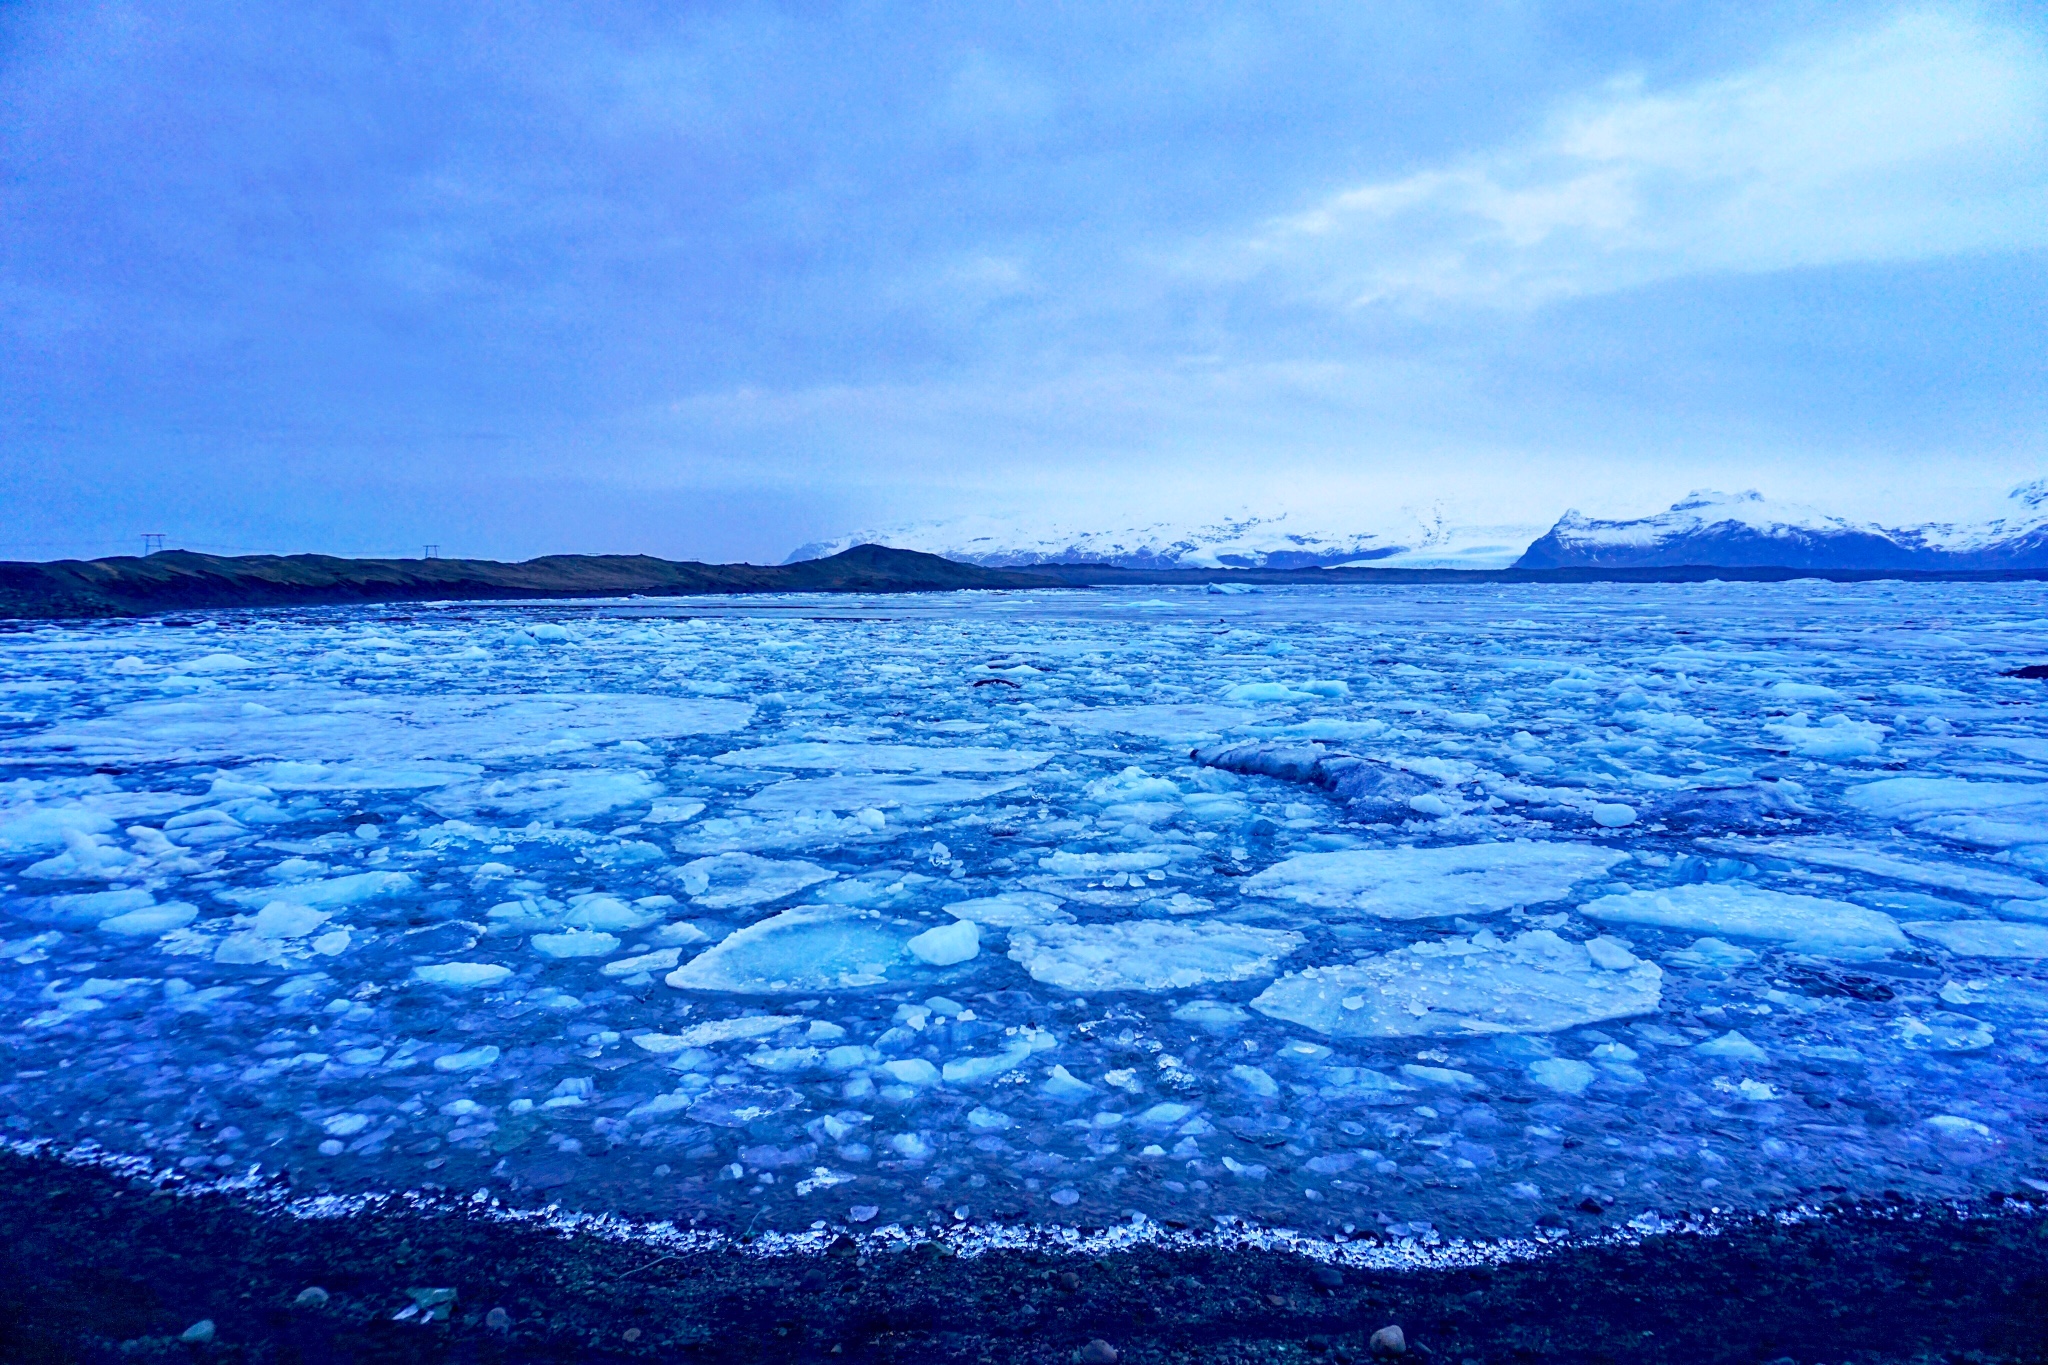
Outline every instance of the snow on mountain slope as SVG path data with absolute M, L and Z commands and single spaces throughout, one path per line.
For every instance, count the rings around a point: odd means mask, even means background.
M 1053 523 L 1028 526 L 1009 519 L 983 515 L 868 530 L 799 547 L 783 562 L 792 563 L 829 556 L 861 542 L 913 549 L 991 568 L 1049 563 L 1103 563 L 1132 568 L 1288 568 L 1331 566 L 1500 568 L 1512 563 L 1541 528 L 1537 525 L 1465 526 L 1446 518 L 1439 509 L 1404 509 L 1362 529 L 1358 521 L 1342 526 L 1329 517 L 1314 523 L 1296 514 L 1243 515 L 1206 524 L 1165 521 L 1105 530 Z
M 1838 569 L 2030 569 L 2048 567 L 2048 479 L 2023 485 L 2009 493 L 2003 515 L 1983 523 L 1935 523 L 1897 528 L 1848 521 L 1802 505 L 1772 502 L 1753 490 L 1733 495 L 1703 490 L 1648 518 L 1603 521 L 1569 511 L 1518 559 L 1517 568 L 1690 566 Z

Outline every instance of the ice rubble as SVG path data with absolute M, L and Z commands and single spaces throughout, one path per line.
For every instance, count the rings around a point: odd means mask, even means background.
M 1286 900 L 1327 912 L 1368 914 L 1382 918 L 1406 920 L 1482 914 L 1557 900 L 1569 894 L 1576 883 L 1600 875 L 1629 856 L 1623 852 L 1589 845 L 1516 841 L 1426 848 L 1358 849 L 1298 855 L 1259 872 L 1244 883 L 1245 894 Z
M 1170 594 L 1137 611 L 1120 592 L 815 604 L 673 602 L 587 609 L 406 607 L 35 628 L 0 636 L 0 1036 L 5 1123 L 193 1169 L 289 1165 L 296 1183 L 347 1188 L 431 1183 L 765 1226 L 996 1213 L 1062 1221 L 1237 1214 L 1329 1230 L 1411 1219 L 1514 1232 L 1545 1205 L 1756 1206 L 1822 1187 L 1949 1197 L 2041 1178 L 2048 1018 L 2048 731 L 2004 666 L 2048 655 L 2048 604 L 2032 586 L 1711 585 Z M 195 672 L 213 654 L 252 666 Z
M 1549 1033 L 1582 1025 L 1652 1013 L 1659 1007 L 1662 972 L 1623 949 L 1597 959 L 1588 947 L 1539 928 L 1503 941 L 1490 933 L 1413 944 L 1355 964 L 1309 968 L 1276 981 L 1250 1003 L 1254 1011 L 1335 1037 L 1354 1038 L 1506 1033 Z

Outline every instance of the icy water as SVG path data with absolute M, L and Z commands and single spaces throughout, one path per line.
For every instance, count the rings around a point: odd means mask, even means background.
M 2048 1012 L 2048 745 L 2040 684 L 1997 675 L 2048 656 L 2043 587 L 1790 584 L 996 594 L 347 609 L 27 628 L 0 638 L 0 1116 L 11 1139 L 93 1143 L 199 1174 L 289 1170 L 298 1189 L 449 1188 L 759 1231 L 958 1218 L 1086 1226 L 1235 1215 L 1304 1229 L 1505 1234 L 1593 1215 L 1777 1206 L 1822 1192 L 1938 1198 L 2041 1185 Z

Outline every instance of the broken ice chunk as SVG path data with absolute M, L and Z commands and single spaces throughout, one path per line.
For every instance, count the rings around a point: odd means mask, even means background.
M 1301 948 L 1304 938 L 1294 931 L 1256 928 L 1217 921 L 1146 921 L 1105 924 L 1051 924 L 1013 931 L 1009 953 L 1035 980 L 1071 991 L 1156 991 L 1181 989 L 1212 982 L 1247 980 L 1272 974 L 1279 959 Z
M 1778 892 L 1739 883 L 1701 883 L 1650 891 L 1636 891 L 1598 898 L 1581 907 L 1581 913 L 1595 920 L 1709 932 L 1730 938 L 1778 943 L 1794 951 L 1851 959 L 1878 957 L 1907 946 L 1907 940 L 1891 916 L 1844 902 Z
M 1487 913 L 1560 899 L 1579 881 L 1599 875 L 1629 855 L 1587 844 L 1516 841 L 1443 847 L 1348 850 L 1299 855 L 1268 868 L 1244 882 L 1245 894 L 1288 900 L 1319 909 L 1360 912 L 1391 919 L 1416 919 Z
M 1423 943 L 1371 957 L 1356 965 L 1313 968 L 1279 979 L 1251 1003 L 1258 1012 L 1333 1036 L 1397 1036 L 1480 1033 L 1549 1032 L 1593 1022 L 1654 1012 L 1660 1002 L 1662 972 L 1645 961 L 1620 972 L 1597 967 L 1583 944 L 1568 942 L 1549 930 L 1531 930 L 1505 942 L 1454 938 L 1439 944 Z

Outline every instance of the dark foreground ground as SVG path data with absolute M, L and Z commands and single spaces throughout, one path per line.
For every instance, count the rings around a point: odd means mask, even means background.
M 1971 1362 L 2048 1360 L 2048 1211 L 1993 1218 L 1942 1211 L 1848 1210 L 1792 1228 L 1761 1221 L 1717 1237 L 1665 1236 L 1631 1248 L 1582 1248 L 1533 1263 L 1475 1270 L 1331 1274 L 1294 1255 L 1144 1250 L 1095 1259 L 1017 1253 L 958 1259 L 933 1244 L 863 1258 L 848 1241 L 824 1257 L 769 1259 L 735 1253 L 664 1259 L 646 1248 L 460 1216 L 388 1215 L 311 1222 L 257 1214 L 239 1200 L 165 1195 L 102 1172 L 0 1155 L 0 1362 L 714 1361 L 1067 1362 L 1090 1340 L 1106 1341 L 1126 1364 L 1367 1360 L 1372 1332 L 1399 1323 L 1412 1360 L 1435 1362 Z M 449 1320 L 424 1325 L 391 1320 L 424 1287 L 456 1290 Z M 210 1343 L 179 1339 L 200 1318 L 216 1323 Z M 330 1293 L 322 1307 L 293 1305 L 314 1284 Z

